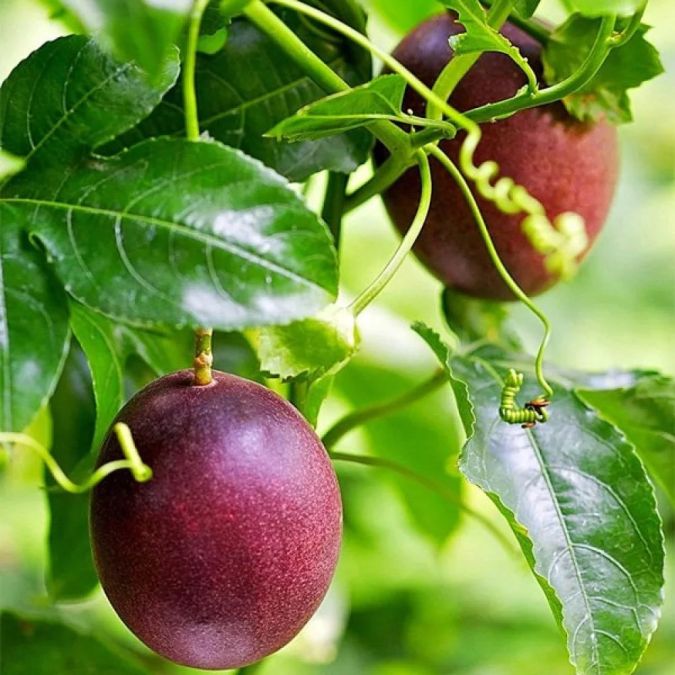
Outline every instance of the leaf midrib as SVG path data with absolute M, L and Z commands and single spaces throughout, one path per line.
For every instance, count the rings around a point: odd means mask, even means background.
M 547 489 L 554 505 L 557 518 L 565 540 L 566 547 L 574 568 L 574 572 L 591 626 L 591 630 L 596 634 L 596 629 L 588 597 L 576 558 L 575 550 L 564 518 L 562 513 L 545 463 L 538 443 L 531 430 L 526 431 L 534 455 L 539 465 L 541 473 L 545 480 Z M 503 386 L 503 381 L 496 371 L 489 364 L 479 357 L 473 356 L 475 360 L 485 367 L 487 371 L 500 387 Z M 600 675 L 599 664 L 596 644 L 592 640 L 593 650 L 593 658 L 596 672 Z M 564 601 L 560 597 L 562 606 L 564 612 Z M 576 660 L 576 649 L 574 655 Z
M 288 278 L 300 284 L 327 292 L 327 289 L 295 272 L 232 243 L 200 231 L 192 229 L 185 225 L 151 216 L 124 211 L 124 212 L 87 206 L 70 204 L 56 201 L 25 198 L 3 198 L 4 203 L 26 204 L 70 211 L 125 220 L 135 220 L 150 225 L 154 225 L 172 231 L 177 232 L 181 235 L 227 251 L 241 258 L 249 260 L 263 268 Z

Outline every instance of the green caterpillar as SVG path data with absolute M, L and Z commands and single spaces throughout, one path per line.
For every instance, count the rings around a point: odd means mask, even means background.
M 502 390 L 499 412 L 501 419 L 510 424 L 521 424 L 522 428 L 532 428 L 538 423 L 544 423 L 549 420 L 546 408 L 549 404 L 548 400 L 542 397 L 538 398 L 526 403 L 524 407 L 519 407 L 516 398 L 523 384 L 523 374 L 511 369 L 506 376 Z

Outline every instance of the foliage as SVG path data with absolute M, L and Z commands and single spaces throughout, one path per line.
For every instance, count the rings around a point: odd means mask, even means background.
M 498 665 L 521 675 L 550 655 L 535 658 L 530 636 L 544 630 L 546 645 L 556 644 L 554 633 L 517 569 L 511 592 L 487 536 L 509 530 L 563 633 L 570 663 L 579 675 L 631 674 L 642 658 L 659 660 L 659 643 L 646 651 L 664 608 L 665 544 L 675 499 L 675 391 L 672 378 L 650 369 L 590 372 L 577 368 L 572 347 L 557 366 L 543 363 L 554 397 L 541 403 L 542 363 L 524 352 L 531 338 L 506 303 L 480 301 L 446 289 L 437 303 L 437 286 L 419 269 L 400 265 L 414 243 L 409 234 L 391 256 L 381 236 L 372 243 L 365 237 L 382 219 L 371 201 L 361 215 L 362 233 L 345 217 L 352 209 L 388 188 L 399 174 L 418 163 L 423 189 L 437 186 L 425 172 L 426 157 L 443 137 L 463 142 L 458 175 L 488 182 L 496 207 L 537 213 L 523 189 L 470 158 L 482 132 L 471 116 L 447 108 L 442 119 L 415 117 L 403 104 L 406 86 L 434 98 L 409 72 L 373 76 L 372 55 L 387 58 L 368 41 L 381 21 L 402 31 L 442 7 L 456 11 L 465 31 L 450 42 L 462 65 L 491 50 L 514 59 L 530 82 L 510 100 L 494 102 L 498 118 L 542 102 L 559 101 L 582 122 L 629 123 L 634 115 L 629 93 L 664 71 L 658 53 L 646 38 L 642 1 L 598 2 L 566 0 L 567 18 L 551 29 L 534 22 L 548 7 L 537 0 L 362 3 L 373 12 L 369 22 L 356 0 L 233 2 L 63 0 L 46 3 L 83 34 L 48 41 L 17 64 L 0 88 L 0 441 L 11 459 L 0 486 L 12 493 L 24 437 L 46 441 L 59 465 L 75 480 L 88 477 L 112 421 L 127 398 L 155 377 L 190 366 L 194 328 L 213 327 L 215 367 L 266 383 L 288 397 L 321 432 L 339 470 L 345 508 L 345 542 L 339 579 L 316 620 L 333 626 L 328 648 L 308 629 L 290 649 L 262 664 L 261 673 L 479 673 L 499 649 L 493 633 L 474 643 L 473 629 L 504 635 L 517 620 L 528 627 L 521 652 L 514 633 Z M 146 652 L 103 610 L 103 620 L 82 599 L 102 607 L 88 539 L 88 497 L 64 494 L 44 472 L 46 515 L 27 507 L 30 518 L 46 517 L 45 601 L 31 602 L 42 586 L 30 573 L 0 590 L 2 673 L 183 673 Z M 506 7 L 519 25 L 544 40 L 544 78 L 549 86 L 539 85 L 527 61 L 495 25 L 495 15 Z M 503 422 L 504 379 L 511 369 L 525 376 L 514 405 L 546 408 L 549 420 L 523 426 Z M 389 158 L 360 188 L 335 174 L 350 174 L 366 163 L 374 143 L 386 147 Z M 574 336 L 586 305 L 576 298 L 553 322 Z M 415 321 L 416 336 L 388 314 L 362 310 L 387 286 L 378 302 Z M 592 305 L 596 287 L 581 274 L 579 298 Z M 476 600 L 466 581 L 472 574 L 487 591 Z M 331 665 L 311 665 L 305 640 Z M 478 487 L 497 508 L 500 526 L 477 495 Z M 11 557 L 0 540 L 0 572 Z M 321 172 L 331 172 L 320 204 Z M 20 507 L 7 522 L 27 522 Z M 509 602 L 500 611 L 493 606 L 501 592 Z M 622 272 L 606 265 L 613 286 Z M 197 115 L 191 120 L 190 92 L 195 94 Z M 184 138 L 192 121 L 202 133 Z M 193 83 L 188 57 L 196 59 Z M 424 198 L 415 220 L 424 220 Z

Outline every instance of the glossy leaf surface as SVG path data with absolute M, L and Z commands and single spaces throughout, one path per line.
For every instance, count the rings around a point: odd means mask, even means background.
M 59 168 L 21 174 L 6 187 L 3 195 L 24 227 L 40 239 L 61 281 L 75 299 L 110 316 L 140 325 L 175 326 L 203 324 L 225 329 L 285 322 L 311 314 L 330 301 L 337 287 L 335 253 L 326 227 L 303 203 L 282 178 L 236 150 L 214 143 L 196 143 L 164 139 L 143 143 L 115 158 L 90 160 L 65 175 Z

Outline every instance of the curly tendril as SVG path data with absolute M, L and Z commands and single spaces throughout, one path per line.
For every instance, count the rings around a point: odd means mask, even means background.
M 527 214 L 522 223 L 521 228 L 531 246 L 543 256 L 546 269 L 552 274 L 566 280 L 572 277 L 577 270 L 579 256 L 587 249 L 589 242 L 584 220 L 579 214 L 572 212 L 565 212 L 556 217 L 553 224 L 546 214 L 543 205 L 522 186 L 509 177 L 499 177 L 500 168 L 497 162 L 489 160 L 477 166 L 474 161 L 475 151 L 482 137 L 482 132 L 478 125 L 473 124 L 460 148 L 459 163 L 463 173 L 473 182 L 479 194 L 496 205 L 504 213 L 513 215 L 520 213 Z
M 548 421 L 548 413 L 546 409 L 550 402 L 544 397 L 540 397 L 531 401 L 520 407 L 517 402 L 517 396 L 523 386 L 523 375 L 510 368 L 505 379 L 501 394 L 501 400 L 499 414 L 502 420 L 510 424 L 521 424 L 522 428 L 532 428 L 538 423 L 544 423 Z
M 56 482 L 63 490 L 72 494 L 79 494 L 90 490 L 106 477 L 117 470 L 128 469 L 132 474 L 135 480 L 139 482 L 146 482 L 152 478 L 152 470 L 142 460 L 135 445 L 130 429 L 126 424 L 119 422 L 114 425 L 113 430 L 126 459 L 110 461 L 97 468 L 88 479 L 81 483 L 75 483 L 66 475 L 52 454 L 40 443 L 26 434 L 9 432 L 0 432 L 0 443 L 16 445 L 31 449 L 37 453 L 48 469 Z

